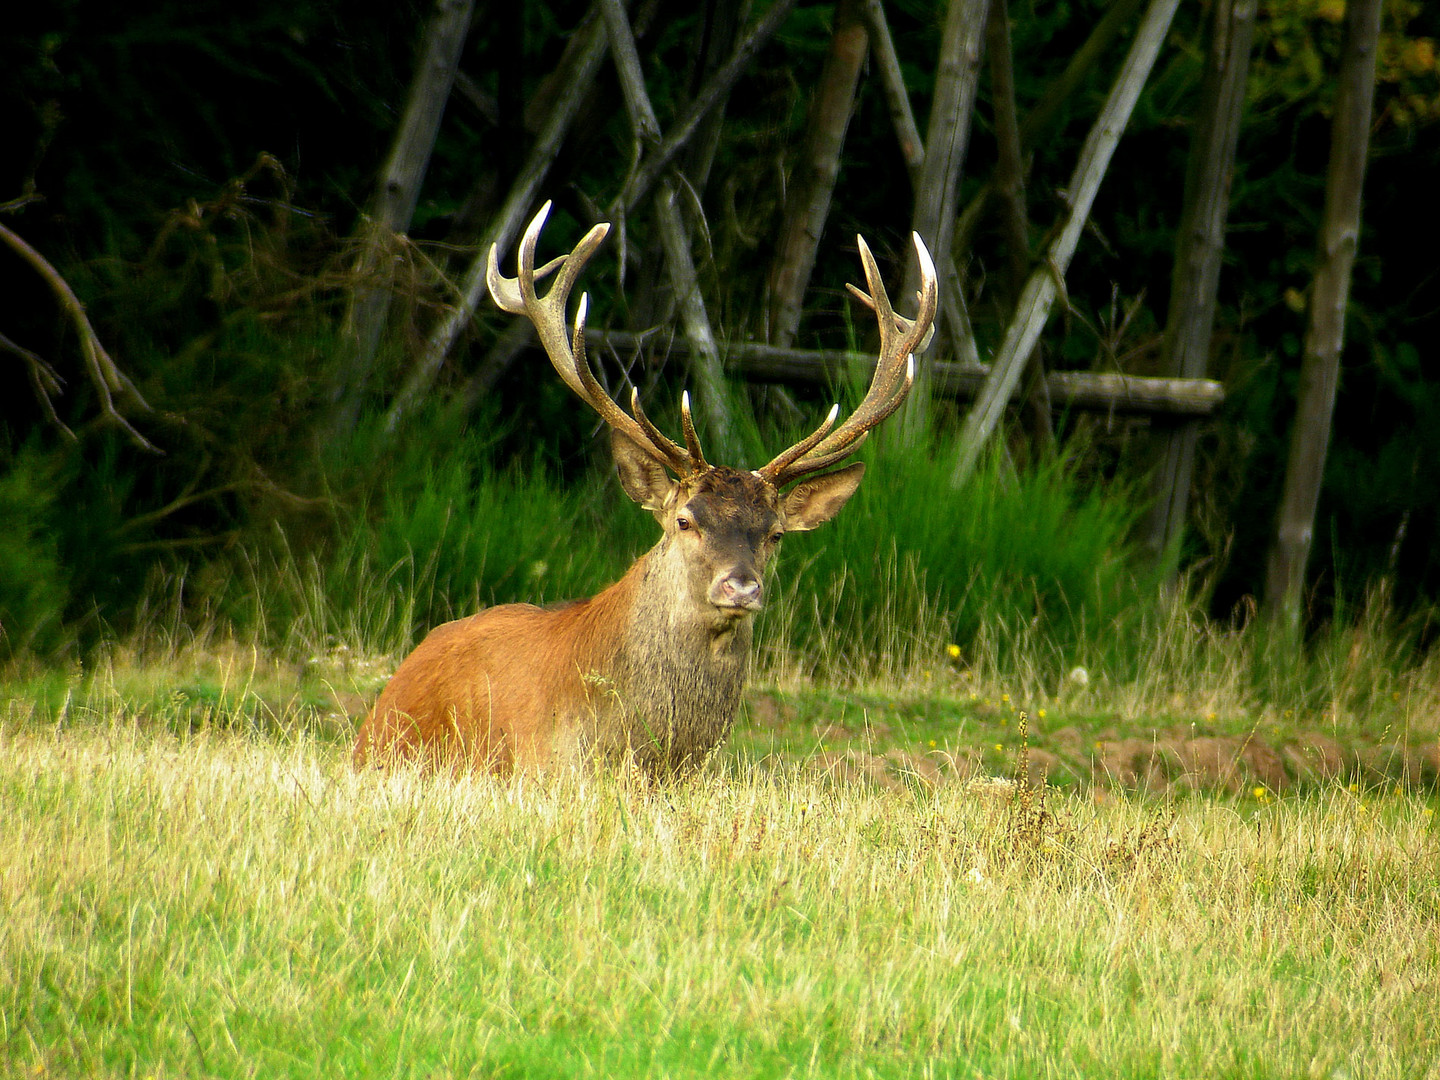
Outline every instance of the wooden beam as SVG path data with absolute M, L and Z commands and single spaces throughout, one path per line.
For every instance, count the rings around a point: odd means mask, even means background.
M 1054 409 L 1201 418 L 1212 415 L 1225 400 L 1224 384 L 1210 379 L 1164 378 L 1106 373 L 1065 371 L 1048 373 L 1045 380 Z M 756 343 L 717 343 L 727 372 L 749 381 L 807 385 L 830 384 L 849 370 L 865 375 L 874 369 L 875 356 L 841 350 L 813 350 L 783 348 Z M 964 400 L 975 398 L 990 372 L 989 364 L 938 362 L 933 365 L 935 392 Z M 607 346 L 625 353 L 655 346 L 670 352 L 687 352 L 688 344 L 683 338 L 661 338 L 624 332 L 587 329 L 587 341 L 593 346 Z

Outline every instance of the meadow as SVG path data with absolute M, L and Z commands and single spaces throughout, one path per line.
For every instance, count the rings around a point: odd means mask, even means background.
M 5 1076 L 1061 1076 L 1411 1077 L 1440 1075 L 1440 831 L 1433 788 L 1357 771 L 1279 791 L 1171 790 L 1162 796 L 1093 778 L 1062 787 L 1025 783 L 1028 740 L 963 686 L 858 691 L 761 681 L 732 743 L 698 776 L 665 785 L 602 770 L 505 780 L 352 770 L 343 682 L 362 688 L 384 679 L 384 663 L 335 666 L 306 674 L 238 651 L 175 659 L 172 670 L 114 660 L 103 676 L 11 684 L 0 723 L 0 1058 Z M 973 771 L 905 769 L 907 755 L 964 736 L 1008 740 Z M 860 756 L 901 765 L 885 774 L 833 767 Z M 1047 713 L 1081 724 L 1085 708 L 1049 697 Z
M 881 474 L 819 539 L 788 540 L 759 629 L 755 677 L 733 737 L 697 776 L 660 784 L 608 769 L 505 779 L 352 770 L 347 753 L 354 728 L 419 629 L 490 602 L 571 596 L 597 588 L 649 542 L 654 527 L 602 485 L 561 486 L 536 471 L 505 473 L 463 455 L 395 473 L 406 481 L 349 503 L 334 543 L 251 545 L 231 565 L 152 586 L 131 614 L 131 629 L 62 662 L 12 658 L 0 678 L 0 1074 L 17 1077 L 837 1076 L 1440 1077 L 1440 677 L 1425 615 L 1399 617 L 1380 587 L 1296 644 L 1272 639 L 1258 620 L 1209 618 L 1194 581 L 1169 594 L 1147 580 L 1126 539 L 1134 518 L 1124 491 L 1099 496 L 1061 465 L 1016 473 L 996 461 L 948 499 L 943 454 L 902 467 L 867 447 Z

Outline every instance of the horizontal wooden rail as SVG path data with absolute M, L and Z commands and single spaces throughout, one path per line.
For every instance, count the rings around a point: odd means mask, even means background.
M 1050 399 L 1055 409 L 1200 418 L 1213 414 L 1224 400 L 1224 386 L 1218 381 L 1206 379 L 1164 378 L 1105 373 L 1064 371 L 1046 375 Z M 755 343 L 717 343 L 727 371 L 749 381 L 800 384 L 828 383 L 853 365 L 871 371 L 876 360 L 872 355 L 839 350 L 809 350 L 777 347 Z M 932 366 L 934 388 L 938 393 L 961 399 L 975 398 L 989 371 L 989 365 L 936 362 Z M 620 331 L 587 330 L 587 341 L 626 352 L 661 344 L 657 338 Z M 683 338 L 664 339 L 666 350 L 681 353 L 688 348 Z

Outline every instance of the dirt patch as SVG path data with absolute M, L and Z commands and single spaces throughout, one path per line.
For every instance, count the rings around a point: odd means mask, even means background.
M 1221 791 L 1234 794 L 1261 789 L 1275 794 L 1327 782 L 1354 782 L 1367 786 L 1394 783 L 1415 789 L 1440 785 L 1440 742 L 1409 746 L 1399 743 L 1348 748 L 1324 732 L 1305 732 L 1276 745 L 1255 737 L 1212 736 L 1155 738 L 1150 740 L 1133 738 L 1103 739 L 1095 743 L 1083 762 L 1074 760 L 1081 745 L 1072 737 L 1058 738 L 1056 748 L 1069 768 L 1098 785 L 1160 792 L 1175 790 Z
M 1033 785 L 1077 782 L 1111 790 L 1138 790 L 1158 794 L 1186 791 L 1208 791 L 1237 795 L 1262 790 L 1276 795 L 1329 782 L 1353 782 L 1368 786 L 1399 784 L 1413 789 L 1440 786 L 1440 743 L 1415 747 L 1393 744 L 1347 749 L 1326 734 L 1307 732 L 1277 746 L 1253 737 L 1216 736 L 1102 739 L 1087 745 L 1061 730 L 1040 746 L 1030 745 L 1027 756 L 1028 781 Z M 806 766 L 813 772 L 841 784 L 860 783 L 898 790 L 920 786 L 931 789 L 955 783 L 967 784 L 988 777 L 983 754 L 977 748 L 956 752 L 917 752 L 894 748 L 882 754 L 855 749 L 828 750 L 812 757 Z
M 1053 727 L 1030 721 L 1025 765 L 1030 784 L 1091 786 L 1098 793 L 1129 790 L 1163 794 L 1198 790 L 1232 795 L 1279 794 L 1337 783 L 1425 790 L 1440 787 L 1440 744 L 1432 734 L 1411 741 L 1343 740 L 1325 729 L 1233 734 L 1182 723 L 1142 733 L 1118 715 Z M 1021 757 L 1014 709 L 1001 715 L 997 724 L 975 723 L 980 717 L 972 704 L 890 702 L 883 699 L 806 698 L 762 689 L 747 699 L 751 729 L 765 734 L 771 752 L 783 744 L 812 771 L 839 783 L 863 783 L 896 790 L 931 789 L 988 777 L 1015 779 Z

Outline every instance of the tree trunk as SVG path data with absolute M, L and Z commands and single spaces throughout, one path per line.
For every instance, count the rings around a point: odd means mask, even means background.
M 1072 57 L 1065 69 L 1021 122 L 1019 135 L 1022 157 L 1033 150 L 1039 138 L 1043 136 L 1061 108 L 1095 66 L 1144 0 L 1114 0 L 1105 14 L 1092 30 L 1086 41 Z M 965 207 L 958 217 L 953 253 L 958 259 L 970 250 L 974 233 L 982 216 L 991 204 L 994 193 L 991 185 L 986 185 Z
M 1115 148 L 1161 48 L 1179 0 L 1152 0 L 1104 107 L 1088 135 L 1069 185 L 1070 206 L 1062 228 L 1046 253 L 1045 263 L 1030 273 L 982 391 L 962 428 L 954 473 L 955 483 L 963 483 L 970 476 L 983 446 L 998 425 L 1028 357 L 1042 331 Z
M 1217 0 L 1211 14 L 1206 65 L 1190 152 L 1172 272 L 1172 284 L 1161 362 L 1162 375 L 1202 379 L 1207 373 L 1236 149 L 1243 114 L 1255 12 L 1255 0 Z M 1152 481 L 1154 500 L 1149 517 L 1146 543 L 1155 558 L 1161 560 L 1167 582 L 1173 583 L 1179 555 L 1179 541 L 1186 524 L 1198 424 L 1192 421 L 1161 429 L 1161 459 Z
M 992 186 L 1001 211 L 1001 231 L 1007 250 L 1004 297 L 1012 306 L 1023 288 L 1030 261 L 1029 226 L 1014 79 L 1010 25 L 1007 0 L 993 0 L 987 27 L 987 47 L 991 80 L 997 160 Z M 1042 349 L 1036 346 L 1028 360 L 1023 395 L 1032 448 L 1038 458 L 1047 458 L 1054 453 L 1054 433 Z
M 924 147 L 915 122 L 901 68 L 881 0 L 862 0 L 861 10 L 869 35 L 874 58 L 886 96 L 900 151 L 911 179 L 912 191 L 918 191 L 921 181 L 921 173 L 924 157 Z
M 690 251 L 690 238 L 670 183 L 662 180 L 655 198 L 656 221 L 665 255 L 664 266 L 679 307 L 682 328 L 690 345 L 690 374 L 697 387 L 697 410 L 712 440 L 723 455 L 735 452 L 731 409 L 719 356 Z M 621 0 L 598 0 L 607 28 L 635 138 L 641 146 L 652 146 L 661 142 L 661 129 L 645 86 L 633 35 Z
M 474 0 L 439 0 L 425 34 L 422 58 L 410 87 L 406 104 L 391 150 L 381 170 L 370 214 L 361 223 L 359 252 L 353 272 L 355 284 L 350 294 L 342 325 L 342 358 L 332 396 L 335 402 L 332 429 L 349 431 L 357 417 L 388 317 L 397 236 L 407 233 L 455 78 L 472 15 Z
M 1324 206 L 1296 406 L 1276 535 L 1267 566 L 1265 604 L 1270 621 L 1292 637 L 1298 629 L 1303 586 L 1327 452 L 1336 393 L 1352 267 L 1358 245 L 1362 193 L 1372 111 L 1382 0 L 1351 0 L 1347 6 L 1345 38 L 1333 122 Z
M 771 344 L 786 348 L 794 341 L 802 315 L 804 295 L 810 279 L 838 175 L 845 135 L 853 111 L 858 79 L 868 51 L 868 34 L 861 18 L 859 0 L 837 0 L 830 48 L 810 108 L 804 145 L 787 197 L 784 221 L 770 276 L 767 337 Z
M 959 278 L 953 271 L 951 246 L 960 174 L 964 163 L 977 89 L 989 0 L 950 0 L 943 32 L 933 100 L 927 128 L 921 176 L 911 227 L 924 240 L 939 271 L 943 316 L 963 310 L 954 292 Z M 906 442 L 914 441 L 928 427 L 929 381 L 926 364 L 917 356 L 916 385 L 900 423 L 885 429 Z M 913 251 L 907 262 L 900 303 L 905 308 L 919 288 L 919 266 Z M 946 326 L 958 352 L 969 327 Z
M 514 241 L 528 215 L 533 213 L 536 196 L 575 116 L 589 94 L 606 52 L 607 39 L 603 22 L 595 17 L 580 32 L 580 44 L 569 57 L 570 65 L 544 127 L 514 183 L 502 209 L 483 236 L 478 251 L 465 276 L 459 300 L 434 329 L 406 381 L 387 414 L 386 429 L 393 431 L 404 417 L 427 394 L 451 348 L 486 295 L 486 265 L 490 247 L 506 248 Z

